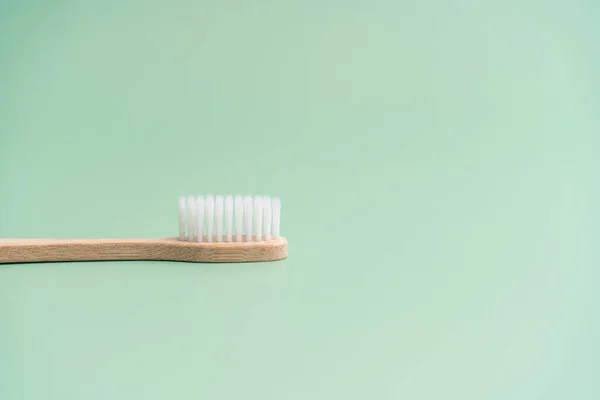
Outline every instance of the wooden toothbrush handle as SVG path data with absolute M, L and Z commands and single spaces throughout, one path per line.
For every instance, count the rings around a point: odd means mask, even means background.
M 167 239 L 0 239 L 0 263 L 62 262 L 77 261 L 157 260 L 164 261 L 209 262 L 243 262 L 279 260 L 287 257 L 287 240 L 281 236 L 279 239 L 259 242 L 207 243 L 186 242 L 171 238 Z

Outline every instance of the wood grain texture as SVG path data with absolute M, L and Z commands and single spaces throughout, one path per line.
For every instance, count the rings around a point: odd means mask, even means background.
M 161 239 L 0 239 L 0 263 L 66 262 L 71 261 L 106 261 L 129 260 L 149 260 L 195 262 L 204 262 L 208 263 L 219 262 L 253 262 L 278 260 L 286 258 L 288 254 L 288 246 L 286 238 L 280 237 L 279 239 L 259 242 L 243 242 L 202 243 L 182 241 L 175 238 Z

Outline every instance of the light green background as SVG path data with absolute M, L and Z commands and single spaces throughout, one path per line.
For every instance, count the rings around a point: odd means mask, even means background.
M 283 197 L 282 231 L 291 243 L 288 261 L 249 265 L 202 265 L 152 262 L 25 265 L 0 267 L 0 400 L 37 399 L 600 399 L 599 263 L 592 247 L 600 125 L 600 7 L 596 0 L 526 1 L 153 1 L 4 0 L 0 2 L 0 237 L 160 237 L 176 235 L 177 195 L 201 193 L 265 193 Z

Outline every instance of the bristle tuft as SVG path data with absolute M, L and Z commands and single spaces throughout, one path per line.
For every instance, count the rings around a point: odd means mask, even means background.
M 262 196 L 255 196 L 254 201 L 254 228 L 256 237 L 254 241 L 262 241 L 262 228 L 263 224 L 262 217 L 263 212 L 262 201 Z
M 265 241 L 271 240 L 272 224 L 272 205 L 271 198 L 266 195 L 263 199 L 263 215 L 264 237 Z
M 196 224 L 197 238 L 197 242 L 202 242 L 204 234 L 204 226 L 205 204 L 205 200 L 204 196 L 198 196 L 197 199 L 197 208 L 196 206 L 197 214 Z
M 232 242 L 233 224 L 233 196 L 229 195 L 225 199 L 225 220 L 226 242 Z
M 236 238 L 236 242 L 242 242 L 243 229 L 244 207 L 244 201 L 242 195 L 236 195 L 234 200 L 235 220 Z
M 273 219 L 272 223 L 273 231 L 273 238 L 275 239 L 279 239 L 280 233 L 280 223 L 281 205 L 281 201 L 279 197 L 274 197 L 272 200 L 272 205 Z
M 224 206 L 224 196 L 217 196 L 215 205 L 216 227 L 216 242 L 222 242 L 223 228 Z
M 245 224 L 245 228 L 244 232 L 246 236 L 246 241 L 248 242 L 252 241 L 252 233 L 253 235 L 252 226 L 253 206 L 252 197 L 247 195 L 244 199 L 244 212 Z
M 186 209 L 187 231 L 187 240 L 192 242 L 195 238 L 195 228 L 196 222 L 195 224 L 196 216 L 196 202 L 193 196 L 189 196 L 187 199 Z
M 214 212 L 215 202 L 213 195 L 207 195 L 205 202 L 205 210 L 206 228 L 207 242 L 212 242 L 213 240 Z

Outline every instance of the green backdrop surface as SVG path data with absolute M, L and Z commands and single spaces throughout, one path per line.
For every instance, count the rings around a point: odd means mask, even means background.
M 0 0 L 0 237 L 163 237 L 177 234 L 177 196 L 184 194 L 262 193 L 282 196 L 282 232 L 290 242 L 290 258 L 282 262 L 247 265 L 206 265 L 148 262 L 0 266 L 0 399 L 442 399 L 599 399 L 599 262 L 593 249 L 600 122 L 599 4 L 594 1 L 416 1 L 154 1 Z

